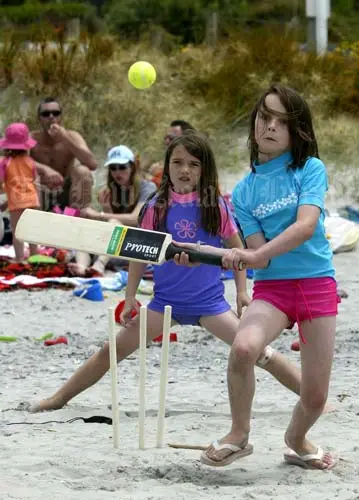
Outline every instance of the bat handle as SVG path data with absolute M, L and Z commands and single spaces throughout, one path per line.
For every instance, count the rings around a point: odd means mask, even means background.
M 205 264 L 217 266 L 222 267 L 222 256 L 190 249 L 188 248 L 178 246 L 174 244 L 170 244 L 166 252 L 166 260 L 173 258 L 175 254 L 179 254 L 185 252 L 188 256 L 190 262 L 199 262 Z M 240 261 L 239 269 L 242 270 L 245 268 L 245 264 Z

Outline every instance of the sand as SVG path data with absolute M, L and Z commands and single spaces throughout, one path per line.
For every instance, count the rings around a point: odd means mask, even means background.
M 199 450 L 178 450 L 168 447 L 167 443 L 207 444 L 214 439 L 222 437 L 229 429 L 230 419 L 226 382 L 228 347 L 198 327 L 172 328 L 178 335 L 178 341 L 170 344 L 167 404 L 167 416 L 165 420 L 165 448 L 155 449 L 161 347 L 154 344 L 147 348 L 148 365 L 146 395 L 147 410 L 145 451 L 138 448 L 138 398 L 139 360 L 137 352 L 119 366 L 120 435 L 120 449 L 114 450 L 111 425 L 79 422 L 67 423 L 43 423 L 49 421 L 65 421 L 74 417 L 111 416 L 111 392 L 109 375 L 58 411 L 34 414 L 19 409 L 19 404 L 51 395 L 107 338 L 107 308 L 115 304 L 124 297 L 124 292 L 108 293 L 104 302 L 92 302 L 72 296 L 71 291 L 53 290 L 30 291 L 22 290 L 0 294 L 0 334 L 19 336 L 17 343 L 0 343 L 1 368 L 0 379 L 0 499 L 102 500 L 113 499 L 131 500 L 238 499 L 346 500 L 359 498 L 359 487 L 358 370 L 359 280 L 356 276 L 358 256 L 356 252 L 336 255 L 334 260 L 340 285 L 350 296 L 342 301 L 338 320 L 337 339 L 329 401 L 336 406 L 336 411 L 324 415 L 309 434 L 313 441 L 340 454 L 339 465 L 331 472 L 307 471 L 283 463 L 283 435 L 297 397 L 281 386 L 266 372 L 256 368 L 257 382 L 250 440 L 254 447 L 254 454 L 221 469 L 208 468 L 199 462 Z M 283 333 L 273 345 L 295 362 L 299 362 L 299 353 L 290 350 L 291 342 L 298 337 L 296 330 Z M 33 339 L 48 332 L 66 336 L 70 343 L 48 347 Z M 235 290 L 233 281 L 225 281 L 227 299 L 234 304 Z M 149 302 L 149 295 L 139 296 L 141 303 Z

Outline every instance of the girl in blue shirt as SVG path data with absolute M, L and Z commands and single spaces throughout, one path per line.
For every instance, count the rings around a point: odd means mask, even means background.
M 203 241 L 216 247 L 242 246 L 237 227 L 219 191 L 217 167 L 212 149 L 206 139 L 201 134 L 189 133 L 174 139 L 167 149 L 164 165 L 164 174 L 161 185 L 154 197 L 145 203 L 140 218 L 140 227 L 171 232 L 175 240 L 189 245 L 193 242 Z M 166 304 L 172 305 L 172 318 L 179 324 L 201 325 L 220 339 L 231 345 L 237 332 L 243 305 L 248 304 L 249 300 L 246 290 L 246 272 L 235 272 L 235 280 L 237 288 L 236 315 L 224 296 L 224 285 L 220 278 L 221 271 L 219 267 L 204 265 L 194 269 L 183 269 L 168 261 L 157 267 L 154 272 L 154 297 L 148 305 L 147 332 L 149 341 L 161 334 L 163 327 L 163 311 Z M 81 366 L 63 386 L 52 396 L 29 406 L 31 412 L 60 409 L 77 395 L 101 379 L 109 368 L 109 348 L 107 343 Z M 126 291 L 126 302 L 121 318 L 122 328 L 117 337 L 117 358 L 119 362 L 135 351 L 139 343 L 139 316 L 132 318 L 132 310 L 139 311 L 136 295 L 139 283 L 146 266 L 141 263 L 131 262 Z M 257 364 L 275 376 L 281 383 L 299 393 L 300 372 L 287 361 L 285 357 L 268 346 L 264 346 L 263 351 L 258 354 Z
M 251 171 L 236 187 L 233 194 L 233 202 L 237 219 L 240 223 L 248 249 L 222 250 L 224 267 L 237 269 L 240 261 L 255 269 L 253 299 L 243 316 L 229 355 L 228 383 L 232 414 L 232 426 L 230 432 L 218 442 L 214 442 L 202 455 L 202 462 L 214 466 L 222 466 L 251 453 L 253 448 L 248 442 L 250 427 L 251 408 L 255 390 L 254 364 L 260 352 L 285 329 L 297 323 L 300 331 L 301 347 L 302 378 L 300 396 L 285 435 L 285 442 L 289 449 L 284 457 L 287 462 L 309 468 L 328 470 L 335 466 L 337 458 L 308 441 L 306 435 L 322 413 L 327 397 L 334 348 L 338 299 L 331 251 L 324 229 L 324 200 L 328 185 L 326 169 L 319 156 L 310 110 L 307 104 L 296 91 L 280 85 L 272 85 L 258 101 L 251 115 L 249 142 L 251 155 Z M 185 263 L 185 257 L 181 256 L 181 263 Z

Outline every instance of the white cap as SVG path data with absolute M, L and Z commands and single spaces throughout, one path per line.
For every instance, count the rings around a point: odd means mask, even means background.
M 122 145 L 111 148 L 108 153 L 106 161 L 104 165 L 105 167 L 114 164 L 125 164 L 129 162 L 135 162 L 135 154 L 126 146 Z

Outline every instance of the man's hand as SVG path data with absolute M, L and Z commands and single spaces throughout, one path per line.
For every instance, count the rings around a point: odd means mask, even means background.
M 41 169 L 41 173 L 42 183 L 51 189 L 59 189 L 63 186 L 64 182 L 64 179 L 62 175 L 50 167 L 46 167 Z
M 48 133 L 53 139 L 58 140 L 63 140 L 67 138 L 67 133 L 66 129 L 58 124 L 54 123 L 52 124 L 51 124 L 48 130 Z

